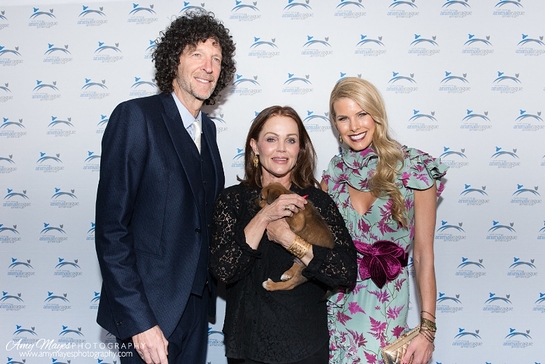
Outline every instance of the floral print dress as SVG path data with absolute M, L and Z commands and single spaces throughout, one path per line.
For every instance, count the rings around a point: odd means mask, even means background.
M 328 187 L 328 192 L 336 203 L 358 250 L 358 277 L 356 285 L 351 291 L 339 291 L 328 300 L 328 322 L 330 333 L 330 364 L 369 363 L 374 364 L 382 363 L 380 348 L 394 341 L 406 331 L 409 305 L 409 277 L 407 267 L 407 257 L 414 238 L 414 190 L 424 190 L 436 183 L 438 197 L 444 188 L 439 179 L 446 174 L 447 167 L 429 155 L 416 149 L 403 147 L 404 157 L 404 164 L 398 176 L 397 184 L 403 197 L 408 215 L 408 227 L 402 227 L 392 218 L 390 209 L 392 202 L 389 198 L 377 198 L 365 215 L 360 215 L 353 207 L 350 200 L 348 185 L 360 191 L 369 191 L 368 180 L 373 174 L 376 168 L 378 157 L 373 148 L 369 147 L 362 151 L 356 152 L 345 149 L 331 160 L 323 178 Z M 376 274 L 376 265 L 388 267 L 383 274 Z

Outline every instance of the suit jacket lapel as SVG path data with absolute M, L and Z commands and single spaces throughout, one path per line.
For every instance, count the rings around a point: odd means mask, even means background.
M 221 158 L 217 144 L 216 137 L 217 133 L 216 131 L 214 122 L 203 112 L 202 119 L 203 136 L 206 140 L 206 145 L 209 150 L 216 175 L 216 182 L 215 191 L 218 192 L 224 188 L 224 174 L 223 167 L 221 162 Z
M 197 149 L 194 147 L 194 143 L 184 126 L 175 102 L 170 94 L 162 94 L 160 95 L 164 108 L 163 118 L 179 160 L 185 172 L 194 196 L 197 201 L 197 205 L 200 213 L 205 213 L 199 208 L 204 205 L 204 202 L 199 200 L 203 198 L 201 178 L 199 175 L 200 165 Z

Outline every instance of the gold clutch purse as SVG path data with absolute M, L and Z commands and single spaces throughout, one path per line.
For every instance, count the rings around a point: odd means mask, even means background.
M 382 349 L 382 356 L 385 364 L 401 364 L 403 356 L 404 356 L 411 341 L 414 338 L 418 335 L 420 331 L 420 327 L 418 326 L 399 337 L 397 340 L 383 348 Z M 412 357 L 410 361 L 412 363 Z

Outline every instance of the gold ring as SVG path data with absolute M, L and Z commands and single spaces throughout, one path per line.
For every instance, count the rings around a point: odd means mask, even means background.
M 284 208 L 284 210 L 288 210 L 291 211 L 291 209 L 290 205 L 286 205 Z

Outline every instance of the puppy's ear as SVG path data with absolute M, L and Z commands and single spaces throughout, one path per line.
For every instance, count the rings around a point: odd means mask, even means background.
M 256 205 L 260 208 L 262 208 L 264 207 L 266 202 L 264 197 L 263 192 L 260 192 L 260 193 L 256 199 L 255 200 Z
M 268 195 L 267 196 L 267 203 L 270 204 L 276 200 L 278 198 L 279 194 L 275 193 L 275 191 L 269 191 Z
M 280 195 L 284 193 L 284 192 L 281 186 L 277 185 L 269 185 L 267 188 L 268 195 L 267 196 L 267 200 L 269 204 L 270 204 L 277 199 Z

